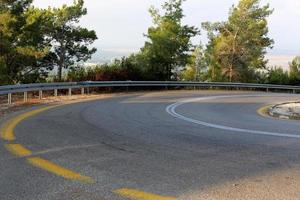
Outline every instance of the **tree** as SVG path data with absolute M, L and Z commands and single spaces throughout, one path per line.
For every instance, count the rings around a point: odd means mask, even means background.
M 148 79 L 157 80 L 171 80 L 175 68 L 184 67 L 188 63 L 190 56 L 190 52 L 193 48 L 193 46 L 190 39 L 200 33 L 196 28 L 192 26 L 182 25 L 183 13 L 182 6 L 183 0 L 170 0 L 164 3 L 162 7 L 164 11 L 163 15 L 161 15 L 159 10 L 152 7 L 149 10 L 152 17 L 154 25 L 148 29 L 148 34 L 145 36 L 149 39 L 141 50 L 141 55 L 145 63 L 148 72 L 147 73 L 151 75 Z
M 267 83 L 270 84 L 278 84 L 282 85 L 289 84 L 289 76 L 287 71 L 285 71 L 280 67 L 275 67 L 270 70 L 269 70 L 267 78 Z
M 298 57 L 295 57 L 291 63 L 289 63 L 290 71 L 290 78 L 291 84 L 295 84 L 299 85 L 300 83 L 300 56 L 296 56 Z
M 227 81 L 245 81 L 243 82 L 251 81 L 256 69 L 265 69 L 267 61 L 265 60 L 266 48 L 272 48 L 273 40 L 268 37 L 268 28 L 267 17 L 273 13 L 268 4 L 260 8 L 260 0 L 240 0 L 238 5 L 231 8 L 229 15 L 228 21 L 217 23 L 204 23 L 202 27 L 209 32 L 209 41 L 207 49 L 207 55 L 211 63 L 210 67 L 215 67 L 211 70 L 214 77 L 215 69 L 217 69 L 221 76 L 227 79 Z M 211 78 L 216 80 L 216 77 Z
M 190 59 L 191 60 L 189 64 L 187 64 L 187 66 L 185 70 L 183 71 L 181 79 L 188 81 L 200 81 L 204 80 L 204 75 L 207 73 L 206 68 L 207 70 L 207 65 L 204 58 L 205 57 L 203 49 L 204 48 L 200 45 L 194 50 Z
M 44 78 L 46 69 L 41 65 L 41 61 L 48 52 L 50 48 L 44 38 L 47 25 L 47 18 L 38 10 L 31 6 L 32 0 L 0 0 L 0 68 L 0 84 L 13 84 L 21 82 L 33 82 L 38 81 Z
M 50 38 L 52 46 L 51 50 L 51 54 L 47 55 L 51 58 L 49 60 L 51 65 L 53 64 L 58 67 L 58 80 L 61 81 L 62 79 L 62 71 L 64 68 L 66 69 L 71 66 L 78 62 L 83 61 L 90 59 L 92 54 L 96 53 L 96 48 L 88 48 L 97 38 L 95 31 L 91 31 L 85 28 L 83 28 L 77 25 L 81 17 L 87 14 L 87 10 L 83 7 L 85 2 L 82 0 L 75 0 L 73 5 L 70 6 L 64 5 L 60 8 L 49 8 L 48 12 L 52 17 L 52 24 L 51 31 L 48 37 Z

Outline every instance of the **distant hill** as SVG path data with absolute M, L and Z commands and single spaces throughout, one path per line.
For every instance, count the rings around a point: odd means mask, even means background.
M 97 52 L 88 63 L 89 65 L 96 64 L 100 64 L 109 63 L 113 61 L 115 59 L 119 59 L 123 57 L 124 56 L 128 56 L 133 53 L 136 53 L 136 51 L 124 50 L 101 50 L 101 49 L 97 51 Z M 268 67 L 280 66 L 283 67 L 284 70 L 288 70 L 289 68 L 289 62 L 290 62 L 297 56 L 295 55 L 274 55 L 270 54 L 265 57 L 269 60 Z
M 289 70 L 289 62 L 290 62 L 297 56 L 295 55 L 268 55 L 265 57 L 269 60 L 268 67 L 280 66 L 281 67 L 285 70 Z
M 123 57 L 124 56 L 128 56 L 133 53 L 135 53 L 135 51 L 123 50 L 101 50 L 101 49 L 97 51 L 97 52 L 92 58 L 89 62 L 92 63 L 99 63 L 97 64 L 109 63 L 113 61 L 115 59 L 119 59 Z

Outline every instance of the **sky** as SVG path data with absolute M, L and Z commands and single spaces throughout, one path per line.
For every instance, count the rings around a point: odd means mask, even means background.
M 99 39 L 93 44 L 99 49 L 98 53 L 105 51 L 115 52 L 120 54 L 137 51 L 143 46 L 145 39 L 143 34 L 147 32 L 147 28 L 152 25 L 152 20 L 148 12 L 149 7 L 152 5 L 158 7 L 165 1 L 161 0 L 85 0 L 85 6 L 88 10 L 88 14 L 81 19 L 81 25 L 96 31 Z M 300 54 L 300 24 L 300 0 L 262 0 L 262 5 L 269 3 L 274 12 L 269 19 L 269 36 L 275 40 L 275 44 L 273 49 L 267 53 L 272 56 L 281 55 L 295 55 Z M 238 2 L 238 0 L 187 0 L 183 6 L 185 16 L 184 21 L 185 24 L 201 27 L 201 23 L 207 21 L 219 21 L 226 20 L 228 13 L 230 7 Z M 57 7 L 63 4 L 71 4 L 74 0 L 34 0 L 34 5 L 37 7 L 47 8 L 48 6 Z M 202 36 L 193 39 L 194 44 L 207 43 L 206 35 L 202 30 Z

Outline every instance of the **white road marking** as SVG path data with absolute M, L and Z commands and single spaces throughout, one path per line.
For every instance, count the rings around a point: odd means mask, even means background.
M 227 126 L 210 123 L 190 118 L 182 115 L 176 112 L 176 108 L 184 104 L 192 102 L 208 100 L 223 98 L 227 98 L 246 97 L 268 97 L 273 96 L 280 97 L 284 95 L 276 95 L 272 94 L 274 95 L 240 95 L 222 96 L 218 96 L 204 97 L 187 99 L 170 105 L 166 108 L 166 112 L 168 113 L 174 117 L 185 121 L 204 126 L 229 131 L 243 133 L 247 133 L 259 135 L 273 136 L 278 137 L 295 138 L 300 139 L 300 135 L 289 134 L 263 131 L 254 130 L 238 128 Z

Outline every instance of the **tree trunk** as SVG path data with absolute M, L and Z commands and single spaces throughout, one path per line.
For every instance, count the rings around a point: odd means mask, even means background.
M 212 81 L 215 81 L 215 65 L 213 65 L 212 70 Z
M 229 79 L 230 84 L 232 81 L 232 70 L 233 70 L 232 66 L 230 66 Z
M 172 75 L 171 70 L 172 72 L 172 67 L 170 64 L 167 68 L 167 77 L 168 75 L 167 80 L 170 81 L 171 81 L 171 77 Z
M 62 41 L 60 42 L 61 50 L 59 57 L 58 72 L 58 81 L 61 82 L 62 80 L 62 71 L 65 66 L 65 49 L 64 42 Z
M 58 67 L 58 81 L 61 82 L 62 80 L 62 66 L 60 62 L 60 65 Z

